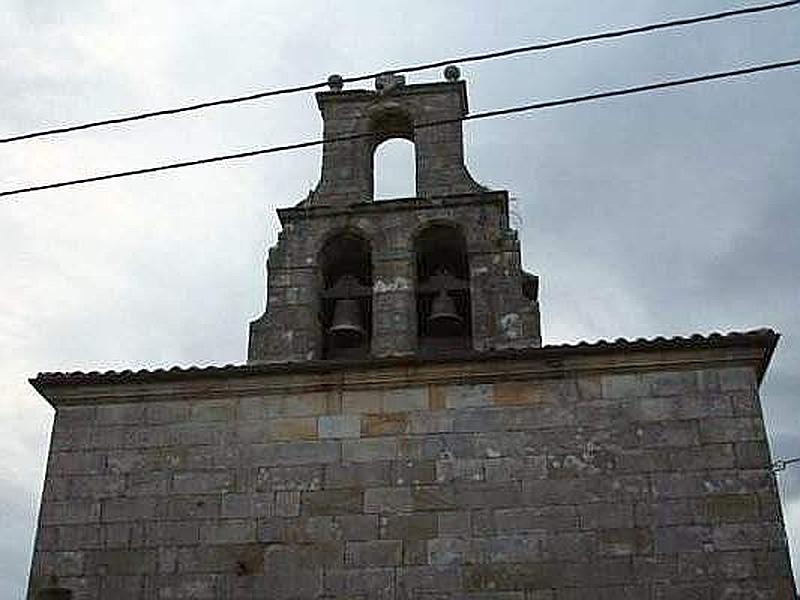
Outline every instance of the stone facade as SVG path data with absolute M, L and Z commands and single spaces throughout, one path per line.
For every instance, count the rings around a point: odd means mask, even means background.
M 303 203 L 279 212 L 283 229 L 268 258 L 268 310 L 251 325 L 247 365 L 216 368 L 110 373 L 41 374 L 31 382 L 56 410 L 29 589 L 29 600 L 250 600 L 686 600 L 785 600 L 795 595 L 782 519 L 757 391 L 778 337 L 770 330 L 719 336 L 541 347 L 537 278 L 522 271 L 518 239 L 508 223 L 508 194 L 478 186 L 464 167 L 460 120 L 467 112 L 465 86 L 451 66 L 445 83 L 406 86 L 398 76 L 382 76 L 377 91 L 343 91 L 334 77 L 331 91 L 317 95 L 326 134 L 321 182 Z M 376 145 L 390 137 L 405 137 L 417 145 L 417 197 L 372 203 L 372 158 Z
M 778 336 L 764 331 L 751 334 L 646 342 L 554 347 L 433 361 L 397 358 L 346 364 L 324 362 L 143 373 L 41 375 L 32 383 L 57 409 L 31 580 L 31 595 L 57 575 L 57 584 L 73 591 L 73 599 L 389 599 L 393 600 L 754 599 L 784 600 L 793 596 L 787 548 L 756 387 Z

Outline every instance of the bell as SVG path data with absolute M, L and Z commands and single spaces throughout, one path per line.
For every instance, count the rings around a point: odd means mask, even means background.
M 358 300 L 350 298 L 344 298 L 336 301 L 334 308 L 334 312 L 331 326 L 329 332 L 338 347 L 354 347 L 360 345 L 363 341 L 366 335 L 366 331 L 363 325 L 362 313 Z
M 464 320 L 457 312 L 453 299 L 452 299 L 443 288 L 432 302 L 431 313 L 427 320 L 430 334 L 435 337 L 446 337 L 463 335 L 464 331 Z

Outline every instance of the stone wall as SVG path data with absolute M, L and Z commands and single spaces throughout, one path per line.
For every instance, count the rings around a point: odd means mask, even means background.
M 82 384 L 38 386 L 57 408 L 31 583 L 31 595 L 53 575 L 79 599 L 237 599 L 548 600 L 791 599 L 792 581 L 780 510 L 757 394 L 758 365 L 752 350 L 701 350 L 609 352 L 574 359 L 553 357 L 431 363 L 368 365 L 297 370 L 219 370 L 206 377 L 188 371 L 160 379 L 146 375 Z

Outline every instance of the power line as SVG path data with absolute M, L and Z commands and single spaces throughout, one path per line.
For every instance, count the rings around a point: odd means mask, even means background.
M 690 25 L 785 8 L 800 4 L 800 0 L 786 1 L 661 22 L 640 26 L 563 39 L 556 41 L 523 46 L 492 52 L 469 55 L 343 78 L 342 83 L 352 83 L 372 79 L 385 72 L 402 73 L 411 73 L 440 67 L 455 63 L 470 63 L 591 42 L 651 32 L 663 29 Z M 0 138 L 0 143 L 5 143 L 129 122 L 199 110 L 219 106 L 244 102 L 271 97 L 321 89 L 329 84 L 325 81 L 263 91 L 247 95 L 236 96 L 125 116 L 48 129 Z
M 789 466 L 800 463 L 800 457 L 795 457 L 787 459 L 778 459 L 772 463 L 771 467 L 773 472 L 778 472 L 783 471 Z
M 721 79 L 741 76 L 771 70 L 800 66 L 800 59 L 759 65 L 729 71 L 719 72 L 681 79 L 656 82 L 639 86 L 606 91 L 585 95 L 547 101 L 482 112 L 458 118 L 426 122 L 414 125 L 415 130 L 430 127 L 532 111 L 639 93 Z M 261 155 L 300 149 L 331 143 L 350 141 L 372 136 L 371 132 L 326 139 L 320 139 L 247 151 L 137 169 L 16 189 L 0 192 L 0 197 L 77 185 L 186 167 L 245 158 Z

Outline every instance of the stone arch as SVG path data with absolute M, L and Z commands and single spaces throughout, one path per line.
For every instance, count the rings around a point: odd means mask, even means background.
M 344 227 L 329 233 L 320 245 L 317 256 L 317 284 L 319 292 L 319 318 L 322 355 L 326 358 L 358 358 L 367 356 L 370 350 L 372 333 L 373 250 L 371 240 L 358 229 L 350 227 Z
M 369 174 L 371 185 L 371 200 L 404 197 L 416 197 L 418 188 L 417 174 L 418 170 L 418 155 L 414 131 L 415 118 L 414 114 L 407 105 L 402 105 L 396 102 L 390 101 L 377 103 L 367 109 L 369 131 L 372 135 L 369 146 L 370 155 Z M 376 158 L 381 148 L 396 141 L 411 143 L 411 161 L 404 160 L 400 170 L 410 170 L 414 173 L 410 177 L 412 183 L 410 193 L 402 193 L 379 194 L 376 189 L 378 178 L 387 175 L 378 169 Z M 408 172 L 402 174 L 408 179 Z M 409 162 L 411 168 L 407 169 Z
M 374 92 L 363 90 L 346 90 L 318 93 L 317 99 L 324 120 L 324 138 L 344 140 L 323 144 L 322 172 L 319 184 L 303 203 L 312 205 L 346 205 L 372 201 L 374 197 L 373 155 L 377 145 L 396 136 L 413 142 L 415 147 L 415 197 L 424 198 L 487 191 L 472 179 L 464 164 L 462 125 L 460 119 L 467 113 L 466 90 L 463 81 L 407 86 L 400 82 L 388 88 L 383 87 Z M 438 123 L 423 128 L 420 124 Z
M 435 219 L 417 229 L 412 240 L 415 270 L 415 299 L 418 337 L 417 341 L 418 351 L 422 354 L 437 354 L 471 348 L 472 308 L 470 286 L 470 269 L 467 239 L 462 226 L 458 223 L 443 219 Z

